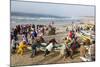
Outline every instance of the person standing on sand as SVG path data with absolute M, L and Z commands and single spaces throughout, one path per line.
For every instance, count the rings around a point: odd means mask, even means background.
M 35 25 L 33 23 L 32 28 L 35 28 Z
M 30 57 L 32 58 L 33 57 L 37 54 L 37 48 L 44 47 L 46 47 L 42 45 L 40 40 L 37 38 L 36 39 L 35 37 L 34 42 L 31 47 L 32 47 L 32 53 Z
M 14 37 L 16 41 L 18 40 L 17 33 L 16 27 L 13 32 L 14 33 Z
M 40 44 L 38 40 L 37 40 L 35 37 L 34 42 L 31 47 L 32 47 L 32 53 L 30 57 L 32 58 L 32 57 L 36 55 L 37 51 L 37 47 L 39 43 Z
M 33 39 L 36 37 L 37 37 L 37 31 L 36 33 L 35 28 L 31 33 L 32 40 Z
M 20 34 L 20 25 L 18 25 L 17 28 L 18 34 Z
M 73 39 L 72 38 L 72 32 L 71 30 L 68 34 L 69 38 Z
M 10 33 L 10 39 L 11 41 L 14 37 L 14 30 L 13 27 Z
M 74 41 L 75 40 L 70 38 L 67 43 L 68 49 L 68 57 L 69 55 L 72 60 L 72 58 L 73 53 L 72 46 Z
M 16 42 L 14 36 L 11 41 L 11 53 L 15 53 L 16 47 Z
M 68 38 L 66 42 L 66 53 L 65 58 L 67 54 L 68 57 L 69 55 L 72 60 L 74 58 L 72 58 L 74 50 L 79 46 L 77 46 L 78 44 L 76 40 L 77 39 L 74 39 Z
M 24 33 L 22 35 L 23 41 L 25 41 L 27 45 L 29 44 L 28 40 Z

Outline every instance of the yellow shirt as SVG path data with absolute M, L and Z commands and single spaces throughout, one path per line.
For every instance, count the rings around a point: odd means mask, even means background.
M 23 43 L 23 40 L 19 45 L 18 49 L 19 47 L 21 49 L 26 48 L 26 44 Z

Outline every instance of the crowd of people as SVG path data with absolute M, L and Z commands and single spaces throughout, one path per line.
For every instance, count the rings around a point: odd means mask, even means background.
M 10 33 L 11 38 L 10 42 L 11 40 L 11 49 L 14 51 L 11 51 L 15 53 L 15 51 L 17 48 L 17 46 L 20 46 L 20 42 L 23 41 L 28 45 L 28 46 L 34 44 L 32 43 L 38 42 L 37 39 L 41 40 L 40 41 L 40 42 L 44 42 L 43 35 L 46 35 L 46 33 L 49 29 L 50 27 L 50 29 L 53 28 L 51 25 L 45 26 L 47 25 L 40 25 L 28 24 L 24 25 L 26 24 L 22 25 L 16 25 L 16 27 L 11 29 L 11 35 Z M 34 47 L 33 45 L 32 47 Z M 19 53 L 19 52 L 18 51 L 18 53 Z
M 55 38 L 50 39 L 47 43 L 43 37 L 44 36 L 46 31 L 50 29 L 47 29 L 53 26 L 48 25 L 50 26 L 42 25 L 38 25 L 36 26 L 31 24 L 27 25 L 29 24 L 25 25 L 18 25 L 14 28 L 11 30 L 11 53 L 15 53 L 23 55 L 25 51 L 27 48 L 27 47 L 31 47 L 32 53 L 31 52 L 31 57 L 33 57 L 37 55 L 37 48 L 43 47 L 45 48 L 44 55 L 45 56 L 46 56 L 51 52 L 52 52 L 54 48 L 58 48 L 54 45 L 59 44 L 56 40 Z M 69 36 L 65 36 L 64 41 L 63 43 L 65 47 L 63 49 L 63 53 L 65 57 L 70 56 L 71 59 L 73 59 L 73 55 L 77 49 L 77 48 L 81 49 L 79 50 L 80 52 L 80 56 L 86 56 L 87 51 L 85 50 L 87 50 L 86 47 L 83 47 L 87 44 L 83 41 L 80 41 L 80 39 L 76 34 L 76 32 L 78 32 L 84 28 L 78 28 L 80 27 L 76 28 L 76 30 L 71 30 L 66 34 Z M 95 53 L 95 49 L 94 44 L 95 46 L 95 41 L 94 39 L 92 43 L 88 43 L 88 48 L 89 46 L 88 53 L 89 51 L 88 55 L 89 53 L 93 58 L 91 59 L 94 59 Z M 22 38 L 19 42 L 19 36 L 23 37 Z M 29 39 L 28 37 L 29 35 Z

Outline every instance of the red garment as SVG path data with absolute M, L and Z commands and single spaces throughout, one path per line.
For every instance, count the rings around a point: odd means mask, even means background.
M 72 32 L 69 32 L 69 37 L 72 38 Z

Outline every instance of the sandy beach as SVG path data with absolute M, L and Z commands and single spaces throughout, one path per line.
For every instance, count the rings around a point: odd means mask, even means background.
M 80 57 L 79 53 L 78 53 L 74 55 L 73 54 L 73 59 L 70 59 L 69 57 L 65 60 L 64 61 L 64 57 L 60 57 L 59 55 L 59 51 L 57 52 L 53 52 L 51 53 L 46 57 L 43 56 L 44 52 L 43 51 L 39 51 L 38 55 L 33 58 L 30 58 L 31 52 L 30 50 L 29 52 L 27 52 L 22 56 L 17 54 L 11 55 L 11 63 L 12 67 L 14 64 L 14 66 L 19 65 L 32 65 L 47 64 L 53 64 L 64 63 L 77 62 L 81 62 L 82 60 L 78 57 Z M 56 30 L 56 35 L 52 35 L 48 36 L 49 35 L 44 35 L 43 38 L 47 41 L 53 38 L 54 38 L 58 41 L 56 42 L 62 43 L 64 38 L 65 37 L 66 37 L 68 32 L 66 31 L 66 27 L 69 26 L 70 28 L 73 27 L 69 25 L 63 26 L 65 25 L 59 25 L 61 26 L 56 26 L 57 32 Z
M 68 56 L 67 60 L 64 60 L 64 57 L 60 57 L 59 54 L 59 52 L 55 52 L 49 53 L 51 54 L 46 57 L 43 56 L 44 54 L 45 53 L 40 51 L 40 53 L 38 53 L 38 55 L 33 58 L 30 58 L 31 52 L 30 50 L 30 52 L 26 52 L 23 56 L 17 54 L 11 55 L 11 65 L 15 65 L 13 66 L 20 65 L 33 65 L 46 64 L 53 64 L 64 63 L 77 62 L 81 62 L 82 61 L 79 57 L 79 53 L 73 56 L 74 58 L 75 59 L 70 59 Z M 66 28 L 63 26 L 59 27 L 59 25 L 56 32 L 56 35 L 52 35 L 48 36 L 47 35 L 43 37 L 46 41 L 51 40 L 49 39 L 55 38 L 57 41 L 58 42 L 60 43 L 63 42 L 63 38 L 66 37 L 68 32 L 66 32 Z
M 43 51 L 39 51 L 37 55 L 35 57 L 31 58 L 30 59 L 31 51 L 28 51 L 26 52 L 25 53 L 23 56 L 16 54 L 11 54 L 11 66 L 26 65 L 33 65 L 48 64 L 56 64 L 60 63 L 58 64 L 67 63 L 82 62 L 82 59 L 80 59 L 80 55 L 81 54 L 77 53 L 73 55 L 73 59 L 70 59 L 68 56 L 67 59 L 63 59 L 65 58 L 63 57 L 58 56 L 60 55 L 60 52 L 59 51 L 55 52 L 51 52 L 47 57 L 42 56 L 44 55 L 44 52 Z M 78 26 L 82 26 L 86 25 L 86 23 L 84 24 L 78 24 L 74 23 L 76 24 L 71 25 L 73 24 L 69 24 L 57 25 L 56 24 L 52 25 L 56 28 L 56 34 L 54 35 L 44 35 L 43 37 L 47 43 L 50 39 L 55 38 L 58 43 L 63 43 L 63 40 L 66 36 L 67 38 L 68 32 L 67 30 L 66 32 L 66 28 L 68 28 L 70 30 L 73 28 L 71 27 L 78 25 Z M 17 25 L 19 24 L 17 24 L 13 25 L 15 23 L 11 23 L 11 27 L 15 27 Z M 20 39 L 20 37 L 22 36 L 18 35 L 19 41 Z M 24 24 L 24 25 L 28 23 L 20 23 L 20 24 Z

